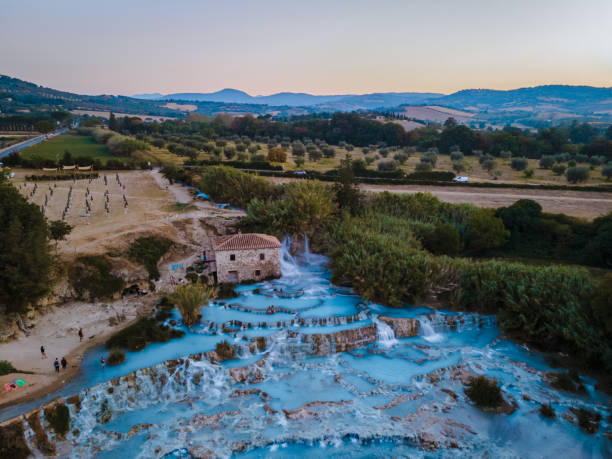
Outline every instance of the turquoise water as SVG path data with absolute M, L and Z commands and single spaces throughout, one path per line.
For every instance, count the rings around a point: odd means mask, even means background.
M 609 431 L 610 398 L 594 389 L 594 381 L 584 378 L 587 394 L 578 396 L 553 390 L 543 381 L 544 373 L 551 370 L 540 354 L 501 337 L 493 317 L 409 307 L 399 310 L 365 302 L 349 290 L 331 285 L 324 258 L 306 253 L 294 260 L 283 248 L 282 279 L 238 288 L 239 297 L 214 303 L 204 310 L 202 324 L 186 330 L 185 337 L 167 343 L 150 345 L 142 352 L 128 353 L 126 363 L 101 371 L 97 362 L 105 350 L 96 348 L 86 355 L 81 375 L 56 395 L 66 397 L 80 392 L 81 409 L 71 405 L 70 457 L 197 457 L 208 454 L 223 457 L 454 457 L 477 456 L 500 457 L 611 457 L 612 445 L 603 433 Z M 491 414 L 475 408 L 465 397 L 462 375 L 483 374 L 498 380 L 506 399 L 518 406 L 512 414 Z M 604 418 L 598 433 L 589 436 L 561 415 L 573 407 L 583 407 L 600 412 Z M 217 365 L 187 356 L 212 350 L 223 339 L 236 346 L 238 358 Z M 390 328 L 377 319 L 379 315 L 418 319 L 418 336 L 397 339 Z M 348 352 L 333 352 L 347 334 L 361 343 Z M 557 412 L 556 420 L 545 419 L 537 413 L 541 404 L 550 402 Z M 2 420 L 31 408 L 35 404 L 24 404 L 1 412 Z M 251 340 L 263 338 L 267 348 L 260 352 Z M 276 314 L 265 314 L 269 304 L 276 306 Z

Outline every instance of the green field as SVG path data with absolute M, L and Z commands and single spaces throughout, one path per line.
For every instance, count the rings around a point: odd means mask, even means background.
M 54 160 L 61 160 L 66 150 L 74 157 L 87 157 L 104 161 L 108 159 L 118 158 L 110 153 L 105 144 L 98 144 L 90 137 L 65 133 L 49 140 L 44 141 L 23 150 L 19 155 L 25 159 L 32 159 L 36 158 Z

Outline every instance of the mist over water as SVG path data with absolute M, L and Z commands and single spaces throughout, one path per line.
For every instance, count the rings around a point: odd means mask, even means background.
M 607 431 L 610 399 L 594 389 L 592 381 L 586 379 L 587 394 L 577 396 L 555 391 L 543 382 L 544 372 L 550 370 L 539 354 L 502 338 L 493 317 L 410 307 L 395 309 L 363 301 L 349 289 L 332 286 L 326 258 L 306 251 L 291 256 L 291 240 L 284 240 L 281 252 L 282 279 L 237 287 L 238 298 L 215 302 L 204 309 L 201 325 L 187 329 L 186 337 L 129 354 L 126 362 L 101 376 L 95 367 L 86 367 L 68 395 L 80 392 L 81 406 L 69 405 L 72 421 L 68 441 L 75 445 L 70 457 L 198 457 L 204 455 L 258 457 L 365 457 L 378 456 L 413 457 L 505 456 L 536 457 L 610 457 L 610 441 L 602 434 Z M 461 379 L 470 374 L 484 374 L 498 380 L 506 399 L 517 406 L 512 415 L 485 413 L 467 401 Z M 560 416 L 570 408 L 584 406 L 605 416 L 598 434 L 588 435 Z M 235 345 L 237 358 L 217 365 L 189 355 L 213 350 L 220 340 Z M 415 324 L 415 336 L 398 338 L 388 321 L 401 320 Z M 557 412 L 557 420 L 547 420 L 537 413 L 541 404 L 550 402 Z M 356 344 L 347 352 L 336 352 L 348 343 Z M 98 360 L 101 350 L 95 350 L 87 359 Z M 266 314 L 267 306 L 274 305 L 275 314 Z M 257 337 L 264 348 L 252 344 Z

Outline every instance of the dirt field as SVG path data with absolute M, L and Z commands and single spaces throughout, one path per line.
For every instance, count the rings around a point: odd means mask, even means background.
M 35 186 L 33 182 L 24 182 L 24 176 L 31 172 L 17 171 L 15 181 L 15 185 L 28 200 L 40 206 L 44 204 L 46 195 L 47 203 L 44 213 L 49 220 L 60 220 L 64 209 L 68 201 L 68 194 L 72 186 L 72 192 L 66 222 L 75 227 L 66 242 L 59 243 L 60 253 L 88 253 L 105 251 L 112 247 L 112 241 L 127 234 L 157 230 L 163 232 L 174 232 L 174 222 L 178 220 L 217 216 L 228 217 L 240 215 L 239 211 L 219 208 L 206 201 L 194 201 L 187 189 L 177 185 L 171 185 L 156 171 L 102 172 L 99 178 L 91 181 L 87 180 L 48 182 L 39 182 L 36 192 L 31 196 Z M 91 211 L 87 214 L 85 206 L 85 196 L 88 188 L 93 199 L 89 199 Z M 192 204 L 191 210 L 182 209 L 175 204 L 179 202 Z M 105 209 L 105 192 L 109 195 L 109 213 Z M 128 205 L 124 207 L 124 195 Z M 105 186 L 104 175 L 107 181 Z
M 612 211 L 612 193 L 596 192 L 585 192 L 550 190 L 541 190 L 462 188 L 461 189 L 444 187 L 407 186 L 362 185 L 363 190 L 373 192 L 389 191 L 395 193 L 405 193 L 428 192 L 434 195 L 443 201 L 454 203 L 471 203 L 483 207 L 491 207 L 495 208 L 510 205 L 520 199 L 530 199 L 539 202 L 545 212 L 556 213 L 562 213 L 573 216 L 591 219 Z
M 366 192 L 380 192 L 387 191 L 401 194 L 406 193 L 429 192 L 443 201 L 454 203 L 470 203 L 483 207 L 495 208 L 510 205 L 520 199 L 531 199 L 541 204 L 545 212 L 556 213 L 563 213 L 569 215 L 588 219 L 592 219 L 612 211 L 612 193 L 600 192 L 585 192 L 554 190 L 537 190 L 484 188 L 419 186 L 415 185 L 371 185 L 363 184 L 359 187 Z M 270 180 L 281 183 L 293 180 L 284 178 L 269 178 Z

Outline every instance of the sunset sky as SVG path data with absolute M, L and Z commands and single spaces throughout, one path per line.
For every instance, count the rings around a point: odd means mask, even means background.
M 0 73 L 58 89 L 87 94 L 130 94 L 150 92 L 209 92 L 229 87 L 244 90 L 253 95 L 289 91 L 325 94 L 400 91 L 431 91 L 447 93 L 466 88 L 506 89 L 544 84 L 581 84 L 612 87 L 612 0 L 375 0 L 315 0 L 177 1 L 140 0 L 104 1 L 63 0 L 0 0 Z

